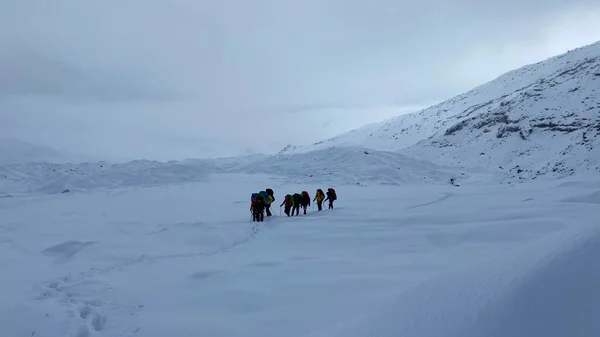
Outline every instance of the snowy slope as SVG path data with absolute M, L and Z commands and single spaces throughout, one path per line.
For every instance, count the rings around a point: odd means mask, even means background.
M 393 151 L 413 144 L 424 138 L 423 135 L 430 126 L 423 124 L 424 119 L 420 114 L 414 113 L 409 114 L 404 114 L 382 122 L 371 123 L 350 131 L 341 135 L 317 142 L 309 146 L 289 145 L 281 150 L 279 154 L 289 154 L 300 153 L 324 149 L 330 147 L 348 147 L 363 146 L 368 148 L 386 151 Z M 398 108 L 399 113 L 406 109 Z M 401 137 L 399 135 L 398 130 L 400 130 Z
M 296 183 L 307 182 L 326 182 L 332 184 L 358 184 L 373 183 L 390 184 L 437 183 L 448 184 L 451 178 L 468 177 L 468 170 L 461 171 L 454 168 L 434 164 L 430 162 L 416 159 L 392 152 L 379 151 L 357 147 L 333 147 L 304 153 L 287 154 L 283 153 L 267 157 L 232 168 L 229 172 L 261 173 L 284 177 L 285 181 Z
M 495 259 L 476 264 L 437 276 L 404 292 L 385 305 L 340 329 L 335 333 L 324 331 L 310 336 L 362 337 L 366 336 L 395 337 L 399 336 L 492 337 L 512 336 L 517 337 L 542 336 L 546 337 L 595 336 L 600 335 L 600 322 L 597 318 L 600 300 L 600 291 L 596 286 L 600 281 L 600 266 L 594 261 L 600 254 L 600 228 L 589 223 L 583 226 L 573 227 L 558 231 Z
M 545 174 L 562 175 L 577 171 L 598 171 L 597 135 L 600 128 L 600 42 L 598 42 L 507 73 L 468 92 L 416 113 L 399 116 L 381 123 L 371 124 L 348 133 L 316 144 L 310 148 L 290 147 L 283 152 L 303 152 L 335 146 L 355 146 L 404 153 L 420 159 L 428 159 L 444 165 L 453 165 L 503 171 L 511 176 L 530 178 Z
M 280 217 L 276 206 L 274 218 L 260 224 L 249 222 L 249 195 L 254 191 L 272 186 L 279 203 L 285 193 L 326 187 L 322 185 L 281 183 L 260 175 L 216 175 L 205 181 L 175 186 L 124 189 L 116 195 L 100 192 L 8 198 L 0 198 L 0 267 L 3 285 L 0 289 L 0 330 L 2 336 L 137 337 L 181 336 L 262 337 L 353 336 L 425 336 L 531 336 L 562 337 L 598 335 L 599 290 L 597 233 L 586 228 L 597 227 L 600 180 L 552 182 L 534 182 L 517 186 L 485 185 L 457 188 L 442 185 L 398 186 L 339 186 L 335 208 L 292 218 Z
M 544 72 L 545 76 L 532 83 L 523 82 L 524 86 L 510 94 L 497 97 L 478 107 L 466 110 L 448 119 L 444 129 L 438 131 L 430 138 L 419 143 L 405 152 L 447 163 L 457 163 L 469 167 L 478 166 L 506 171 L 511 175 L 522 179 L 539 177 L 544 175 L 563 176 L 581 172 L 600 172 L 600 67 L 600 43 L 548 60 L 539 66 Z M 527 68 L 508 74 L 515 77 L 529 74 L 533 70 Z

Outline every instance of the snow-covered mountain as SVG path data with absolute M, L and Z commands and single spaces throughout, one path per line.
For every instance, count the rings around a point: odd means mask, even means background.
M 578 171 L 599 171 L 598 135 L 600 128 L 600 42 L 598 42 L 509 72 L 468 92 L 418 112 L 399 116 L 383 122 L 369 125 L 305 148 L 289 146 L 285 152 L 305 152 L 329 147 L 358 146 L 380 150 L 399 152 L 419 158 L 426 158 L 442 164 L 469 167 L 481 167 L 487 170 L 500 171 L 523 178 L 532 178 L 549 173 L 563 175 Z
M 487 85 L 514 89 L 513 80 L 522 77 L 522 86 L 513 91 L 473 105 L 469 103 L 467 108 L 446 118 L 432 136 L 407 149 L 406 153 L 410 153 L 441 162 L 456 163 L 469 167 L 479 166 L 487 169 L 507 171 L 513 177 L 534 179 L 543 175 L 562 176 L 585 171 L 600 172 L 600 140 L 597 136 L 600 132 L 600 43 L 567 53 L 538 64 L 522 68 L 506 75 Z

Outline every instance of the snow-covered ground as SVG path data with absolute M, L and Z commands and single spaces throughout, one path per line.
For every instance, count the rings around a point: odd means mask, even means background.
M 201 181 L 142 188 L 134 186 L 77 193 L 0 197 L 0 267 L 2 274 L 0 317 L 2 337 L 108 336 L 368 336 L 594 336 L 600 334 L 600 292 L 596 286 L 600 281 L 599 256 L 600 178 L 593 176 L 515 185 L 477 184 L 460 186 L 408 183 L 401 186 L 335 186 L 339 197 L 334 209 L 287 219 L 275 205 L 274 217 L 262 223 L 250 222 L 249 201 L 251 192 L 272 186 L 279 205 L 285 193 L 330 187 L 316 184 L 294 185 L 264 175 L 214 174 Z
M 509 73 L 471 91 L 420 112 L 374 124 L 308 148 L 290 147 L 276 155 L 254 154 L 238 158 L 198 159 L 164 162 L 140 160 L 117 164 L 104 162 L 60 163 L 60 155 L 51 149 L 17 145 L 0 148 L 0 336 L 18 337 L 171 336 L 425 337 L 538 336 L 551 337 L 600 336 L 600 267 L 597 262 L 600 257 L 600 118 L 600 42 Z M 275 206 L 275 216 L 262 223 L 250 222 L 250 193 L 273 187 L 279 205 L 285 194 L 335 186 L 339 197 L 335 208 L 288 219 Z

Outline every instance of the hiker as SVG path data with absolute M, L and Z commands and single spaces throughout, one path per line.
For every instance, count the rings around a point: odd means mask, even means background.
M 329 209 L 333 209 L 333 202 L 338 199 L 335 191 L 333 188 L 328 188 L 327 197 L 325 200 L 325 201 L 329 200 Z
M 260 193 L 258 193 L 251 203 L 250 211 L 252 212 L 253 220 L 258 222 L 260 221 L 264 221 L 264 216 L 265 202 L 264 195 Z
M 274 193 L 272 189 L 268 188 L 265 190 L 267 194 L 266 205 L 266 213 L 267 217 L 273 216 L 270 210 L 271 203 L 275 201 Z
M 296 212 L 296 216 L 300 215 L 299 214 L 299 210 L 302 202 L 302 198 L 301 194 L 298 193 L 294 193 L 292 197 L 293 204 L 291 214 L 292 212 L 292 216 L 294 215 L 294 211 Z
M 284 200 L 280 206 L 281 207 L 285 205 L 284 212 L 289 218 L 290 215 L 290 210 L 293 204 L 293 202 L 292 198 L 290 194 L 287 194 L 284 198 Z
M 307 212 L 307 207 L 310 206 L 311 199 L 310 196 L 307 191 L 302 191 L 302 198 L 301 205 L 303 209 L 303 212 L 306 216 Z
M 325 195 L 322 189 L 317 189 L 315 197 L 313 200 L 314 202 L 316 199 L 317 203 L 318 211 L 321 211 L 322 209 L 322 205 L 324 198 L 325 200 Z

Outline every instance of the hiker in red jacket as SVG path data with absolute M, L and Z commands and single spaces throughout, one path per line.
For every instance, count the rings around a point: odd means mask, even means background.
M 259 193 L 252 201 L 251 205 L 250 210 L 252 213 L 253 217 L 253 221 L 258 221 L 256 222 L 264 221 L 265 200 L 263 195 Z
M 293 203 L 292 199 L 290 194 L 287 194 L 284 199 L 284 200 L 280 206 L 280 207 L 285 205 L 284 212 L 289 218 L 290 215 L 290 211 L 292 207 Z

